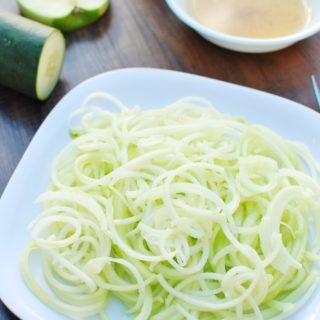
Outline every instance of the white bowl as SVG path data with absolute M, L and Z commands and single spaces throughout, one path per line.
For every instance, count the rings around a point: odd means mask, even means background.
M 177 17 L 186 24 L 197 32 L 203 37 L 209 41 L 219 46 L 236 51 L 254 53 L 271 52 L 285 48 L 299 41 L 311 36 L 320 31 L 320 0 L 307 0 L 308 4 L 311 10 L 311 18 L 309 23 L 301 30 L 291 35 L 268 39 L 255 39 L 233 36 L 212 30 L 204 26 L 198 22 L 192 17 L 189 14 L 187 10 L 187 4 L 188 0 L 166 0 L 167 4 Z

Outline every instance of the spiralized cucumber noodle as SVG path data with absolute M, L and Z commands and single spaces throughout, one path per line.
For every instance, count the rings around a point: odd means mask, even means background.
M 88 97 L 72 120 L 81 119 L 81 125 L 71 128 L 72 140 L 57 157 L 52 168 L 50 190 L 40 195 L 38 200 L 43 206 L 43 212 L 32 224 L 32 241 L 22 255 L 21 270 L 26 283 L 35 295 L 53 309 L 72 318 L 82 318 L 98 315 L 104 320 L 110 295 L 117 297 L 127 306 L 129 316 L 136 320 L 277 319 L 284 319 L 303 305 L 317 285 L 320 237 L 320 194 L 318 165 L 304 145 L 288 141 L 266 127 L 251 124 L 243 118 L 220 113 L 206 100 L 194 97 L 183 99 L 160 109 L 141 110 L 137 107 L 129 108 L 112 96 L 100 92 Z M 34 269 L 32 256 L 36 251 L 41 258 L 44 284 Z M 100 107 L 103 101 L 118 111 Z

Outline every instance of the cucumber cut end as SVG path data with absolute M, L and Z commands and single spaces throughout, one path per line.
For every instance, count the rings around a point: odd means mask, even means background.
M 62 68 L 64 60 L 65 52 L 65 41 L 64 37 L 60 31 L 54 30 L 48 38 L 45 43 L 42 50 L 40 58 L 37 72 L 36 89 L 36 95 L 39 100 L 43 100 L 47 99 L 52 92 L 58 81 Z
M 54 27 L 59 29 L 62 31 L 71 31 L 83 27 L 92 23 L 99 19 L 108 9 L 110 0 L 17 0 L 22 14 L 29 18 Z
M 18 4 L 20 8 L 26 15 L 31 17 L 33 15 L 35 16 L 35 20 L 37 20 L 36 17 L 50 20 L 59 17 L 63 17 L 69 15 L 72 11 L 74 7 L 74 0 L 18 0 Z

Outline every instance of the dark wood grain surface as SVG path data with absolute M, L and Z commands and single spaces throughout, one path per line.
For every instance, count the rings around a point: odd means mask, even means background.
M 277 94 L 304 104 L 313 109 L 317 108 L 310 82 L 310 74 L 320 75 L 320 34 L 279 52 L 258 55 L 237 53 L 214 46 L 200 37 L 194 32 L 177 20 L 167 7 L 164 0 L 114 0 L 108 13 L 96 24 L 66 35 L 68 48 L 61 80 L 50 99 L 45 102 L 39 102 L 0 86 L 0 194 L 1 194 L 27 146 L 43 120 L 59 100 L 71 89 L 84 80 L 99 73 L 118 68 L 133 67 L 153 67 L 179 70 L 198 74 L 255 88 Z M 0 0 L 0 8 L 13 12 L 18 12 L 15 1 Z M 0 320 L 17 319 L 0 302 Z

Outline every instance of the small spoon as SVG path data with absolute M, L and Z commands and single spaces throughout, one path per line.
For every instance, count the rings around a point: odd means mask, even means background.
M 320 91 L 319 86 L 316 79 L 314 75 L 311 75 L 311 79 L 313 88 L 315 94 L 316 100 L 319 108 L 320 110 Z

